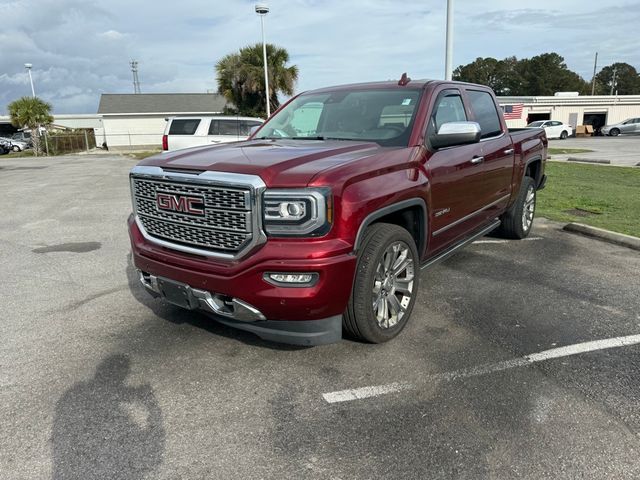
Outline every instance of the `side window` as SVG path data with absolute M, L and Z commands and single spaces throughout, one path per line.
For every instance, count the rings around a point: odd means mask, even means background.
M 219 135 L 230 135 L 237 136 L 239 133 L 239 122 L 235 120 L 219 120 Z
M 481 139 L 497 136 L 502 133 L 502 128 L 496 107 L 492 97 L 488 92 L 475 90 L 469 90 L 468 93 L 475 119 L 480 124 L 481 130 Z
M 437 133 L 441 126 L 445 123 L 460 121 L 466 121 L 467 118 L 460 92 L 456 90 L 446 90 L 440 93 L 434 105 L 433 112 L 430 119 L 428 135 L 432 135 Z
M 200 123 L 200 119 L 174 119 L 171 124 L 169 131 L 169 135 L 192 135 L 196 132 L 197 128 Z
M 208 135 L 219 135 L 219 121 L 217 120 L 211 120 L 210 127 L 209 125 Z
M 244 136 L 249 136 L 252 127 L 261 125 L 261 122 L 253 121 L 241 121 L 239 129 L 239 135 Z

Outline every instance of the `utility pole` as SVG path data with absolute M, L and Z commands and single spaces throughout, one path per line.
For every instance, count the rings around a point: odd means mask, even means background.
M 597 64 L 598 52 L 596 52 L 595 55 L 594 67 L 592 81 L 592 88 L 591 95 L 594 96 L 595 94 L 595 87 Z
M 260 16 L 262 36 L 263 56 L 265 87 L 266 109 L 267 118 L 271 117 L 270 116 L 270 99 L 268 78 L 267 55 L 265 37 L 264 22 L 264 18 L 269 12 L 269 8 L 267 4 L 260 3 L 255 5 L 255 12 Z
M 133 76 L 134 94 L 141 94 L 140 85 L 138 74 L 138 62 L 134 60 L 131 60 L 130 63 L 131 69 Z
M 30 63 L 25 63 L 24 65 L 28 73 L 28 76 L 30 81 L 32 96 L 33 97 L 35 98 L 35 92 L 33 80 L 31 72 L 32 66 L 32 64 Z
M 614 89 L 616 85 L 616 79 L 617 71 L 617 67 L 614 67 L 613 72 L 611 87 L 610 92 L 611 97 L 614 93 Z
M 453 28 L 453 12 L 454 8 L 453 6 L 454 0 L 447 0 L 447 8 L 446 31 L 446 40 L 445 63 L 445 80 L 451 81 L 452 77 L 452 62 Z

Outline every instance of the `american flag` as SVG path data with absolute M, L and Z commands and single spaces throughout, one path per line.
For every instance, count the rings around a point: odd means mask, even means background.
M 507 120 L 520 119 L 522 116 L 523 104 L 516 104 L 514 105 L 504 105 L 502 106 L 504 114 L 505 119 Z

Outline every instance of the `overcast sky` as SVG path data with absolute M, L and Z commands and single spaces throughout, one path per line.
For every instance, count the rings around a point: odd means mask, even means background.
M 142 92 L 203 92 L 216 88 L 214 70 L 215 61 L 243 46 L 260 41 L 260 24 L 252 2 L 240 0 L 189 0 L 169 1 L 101 0 L 0 0 L 0 114 L 5 114 L 8 102 L 31 93 L 23 63 L 32 62 L 36 94 L 53 104 L 55 113 L 96 113 L 100 93 L 133 93 L 129 59 L 138 59 Z M 299 70 L 298 91 L 342 83 L 397 78 L 405 71 L 413 78 L 443 78 L 446 0 L 272 0 L 266 23 L 267 41 L 286 48 Z M 590 80 L 595 50 L 599 52 L 599 66 L 625 61 L 640 69 L 638 30 L 640 23 L 640 0 L 601 1 L 567 0 L 514 1 L 510 0 L 455 0 L 454 67 L 481 56 L 504 57 L 514 55 L 520 58 L 553 51 L 565 57 L 568 67 Z

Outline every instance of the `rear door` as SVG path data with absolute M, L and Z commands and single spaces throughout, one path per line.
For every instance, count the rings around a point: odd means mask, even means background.
M 196 134 L 202 120 L 198 118 L 174 118 L 169 121 L 171 122 L 168 129 L 168 150 L 173 150 L 191 147 L 199 144 Z
M 240 120 L 233 118 L 222 118 L 218 119 L 212 120 L 208 138 L 210 143 L 225 143 L 237 141 L 241 139 L 240 132 Z
M 636 129 L 635 119 L 630 119 L 622 123 L 619 128 L 621 133 L 634 133 Z
M 480 150 L 478 154 L 483 160 L 475 165 L 482 180 L 476 191 L 483 212 L 478 215 L 485 221 L 494 219 L 507 204 L 510 198 L 515 155 L 512 139 L 507 130 L 506 125 L 499 114 L 494 97 L 488 90 L 475 89 L 468 87 L 466 92 L 473 120 L 480 124 L 481 132 Z

